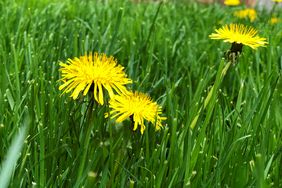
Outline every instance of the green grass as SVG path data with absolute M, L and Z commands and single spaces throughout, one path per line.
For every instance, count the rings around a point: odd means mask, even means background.
M 11 1 L 5 0 L 0 2 L 0 157 L 0 178 L 6 179 L 11 187 L 205 187 L 282 187 L 282 85 L 280 76 L 282 65 L 281 43 L 282 41 L 281 24 L 273 25 L 268 24 L 269 14 L 264 10 L 258 13 L 258 19 L 253 23 L 243 20 L 238 20 L 232 16 L 230 8 L 217 5 L 206 6 L 197 4 L 169 3 L 143 3 L 139 4 L 121 1 L 104 2 L 92 1 L 66 1 L 60 2 L 48 0 L 42 1 Z M 112 55 L 125 67 L 125 72 L 135 81 L 129 88 L 147 93 L 162 106 L 167 119 L 164 128 L 156 133 L 152 125 L 148 125 L 142 136 L 139 131 L 133 132 L 129 120 L 117 125 L 103 116 L 108 110 L 108 106 L 99 106 L 95 103 L 90 118 L 86 118 L 88 101 L 81 97 L 75 101 L 59 92 L 59 62 L 91 52 L 97 51 Z M 257 28 L 260 36 L 266 37 L 269 43 L 268 47 L 255 50 L 245 46 L 237 64 L 232 64 L 224 76 L 220 75 L 224 66 L 223 53 L 230 48 L 230 44 L 209 39 L 208 35 L 223 24 L 232 22 L 243 23 Z M 22 125 L 27 132 L 25 141 L 20 141 L 25 134 L 20 130 Z M 197 116 L 194 128 L 189 127 Z

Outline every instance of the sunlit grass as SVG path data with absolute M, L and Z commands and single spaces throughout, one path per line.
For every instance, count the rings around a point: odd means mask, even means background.
M 82 1 L 22 1 L 0 1 L 0 132 L 1 140 L 0 155 L 1 173 L 3 166 L 13 170 L 10 181 L 10 187 L 80 187 L 84 185 L 90 187 L 181 187 L 185 186 L 198 187 L 231 187 L 264 186 L 281 187 L 282 109 L 282 88 L 280 75 L 282 66 L 281 42 L 282 42 L 281 24 L 269 24 L 271 15 L 264 11 L 257 11 L 257 19 L 251 23 L 247 20 L 239 20 L 230 13 L 231 8 L 214 5 L 160 3 L 133 3 L 122 1 Z M 110 109 L 107 101 L 104 106 L 93 105 L 93 113 L 88 110 L 88 97 L 74 100 L 58 91 L 60 84 L 59 62 L 95 51 L 115 57 L 128 76 L 133 82 L 129 89 L 147 94 L 162 107 L 163 115 L 167 117 L 161 130 L 156 132 L 154 126 L 147 126 L 142 136 L 139 131 L 134 131 L 130 121 L 118 123 L 104 116 Z M 229 23 L 240 23 L 254 27 L 259 31 L 259 35 L 265 37 L 268 43 L 267 47 L 254 50 L 245 47 L 235 63 L 230 66 L 223 78 L 222 72 L 227 61 L 222 58 L 231 45 L 212 40 L 208 36 L 217 28 Z M 15 168 L 16 156 L 10 164 L 5 163 L 8 151 L 12 148 L 20 149 L 20 144 L 16 147 L 12 144 L 26 118 L 29 120 L 29 129 Z M 92 114 L 91 119 L 86 118 L 88 113 Z

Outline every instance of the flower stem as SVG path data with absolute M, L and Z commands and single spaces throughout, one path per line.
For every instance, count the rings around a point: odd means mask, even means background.
M 228 61 L 228 62 L 223 68 L 223 65 L 224 61 L 222 61 L 219 68 L 219 72 L 217 74 L 216 79 L 214 84 L 211 88 L 204 102 L 204 104 L 199 110 L 197 114 L 192 121 L 190 125 L 190 128 L 193 129 L 196 125 L 201 112 L 205 109 L 210 102 L 211 101 L 216 99 L 215 96 L 215 91 L 216 93 L 218 89 L 220 84 L 229 68 L 232 63 L 232 61 Z
M 275 3 L 272 7 L 271 11 L 270 12 L 270 18 L 273 17 L 273 16 L 275 12 L 276 7 L 278 4 L 279 3 Z
M 84 138 L 83 144 L 82 147 L 82 155 L 80 159 L 80 164 L 79 166 L 77 178 L 75 187 L 79 187 L 81 182 L 82 182 L 82 177 L 84 170 L 87 154 L 89 144 L 91 136 L 91 132 L 94 124 L 93 121 L 93 112 L 94 102 L 94 98 L 91 98 L 86 111 L 86 118 L 85 125 L 87 126 L 86 135 Z

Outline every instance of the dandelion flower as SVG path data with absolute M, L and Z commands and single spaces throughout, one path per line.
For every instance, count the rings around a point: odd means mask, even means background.
M 281 3 L 282 1 L 282 0 L 271 0 L 276 3 Z
M 129 79 L 127 77 L 123 70 L 125 68 L 120 65 L 118 65 L 116 60 L 112 56 L 108 57 L 104 54 L 93 53 L 94 55 L 91 54 L 72 59 L 68 59 L 66 63 L 60 63 L 61 68 L 60 69 L 62 77 L 63 84 L 59 88 L 59 90 L 63 90 L 63 93 L 68 93 L 72 91 L 71 97 L 75 100 L 82 91 L 85 96 L 91 88 L 94 93 L 94 98 L 99 104 L 103 105 L 104 103 L 103 90 L 106 89 L 110 97 L 114 96 L 114 91 L 119 94 L 128 92 L 125 85 L 133 82 Z
M 267 42 L 266 43 L 266 38 L 262 38 L 258 36 L 257 35 L 257 30 L 251 27 L 247 27 L 241 24 L 229 24 L 231 25 L 226 25 L 219 29 L 215 29 L 216 33 L 213 33 L 209 36 L 211 39 L 222 40 L 226 42 L 232 43 L 232 46 L 241 46 L 245 45 L 255 49 L 261 46 L 263 47 L 266 46 Z
M 242 19 L 243 18 L 249 18 L 251 22 L 252 20 L 252 22 L 256 19 L 257 15 L 255 9 L 246 9 L 242 10 L 236 11 L 234 12 L 234 16 L 235 16 Z
M 140 124 L 140 129 L 142 135 L 145 129 L 144 120 L 146 120 L 154 125 L 156 130 L 159 130 L 162 126 L 161 122 L 166 119 L 165 117 L 161 117 L 162 110 L 160 106 L 155 102 L 153 102 L 150 98 L 150 97 L 145 94 L 137 92 L 128 92 L 128 94 L 122 95 L 116 95 L 110 100 L 109 105 L 112 110 L 110 112 L 111 118 L 116 118 L 117 116 L 116 122 L 120 123 L 121 122 L 125 120 L 126 118 L 130 118 L 134 126 L 133 130 L 135 131 Z
M 225 0 L 224 3 L 225 5 L 230 6 L 236 6 L 240 4 L 240 0 Z
M 275 17 L 273 17 L 269 20 L 270 24 L 278 24 L 276 23 L 280 22 L 279 18 Z

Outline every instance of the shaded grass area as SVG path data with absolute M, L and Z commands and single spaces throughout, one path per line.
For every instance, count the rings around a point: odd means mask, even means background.
M 238 20 L 231 15 L 232 9 L 216 5 L 210 6 L 164 3 L 141 4 L 119 1 L 108 3 L 85 1 L 65 1 L 60 3 L 55 1 L 0 1 L 0 8 L 0 115 L 0 159 L 2 164 L 13 139 L 26 119 L 30 121 L 27 137 L 10 183 L 10 187 L 29 187 L 33 185 L 40 187 L 78 187 L 84 186 L 117 187 L 181 187 L 185 186 L 198 187 L 209 187 L 282 186 L 281 178 L 282 168 L 282 138 L 281 81 L 280 74 L 282 65 L 281 42 L 282 38 L 281 25 L 268 25 L 269 14 L 263 11 L 254 23 L 244 20 Z M 162 106 L 167 117 L 165 129 L 155 133 L 153 126 L 148 125 L 144 135 L 132 131 L 129 120 L 118 125 L 113 121 L 105 118 L 104 113 L 108 111 L 108 106 L 94 106 L 93 123 L 84 123 L 88 101 L 82 97 L 74 102 L 68 95 L 61 95 L 59 89 L 59 62 L 93 51 L 103 52 L 114 56 L 126 69 L 127 74 L 134 80 L 132 89 L 147 93 Z M 224 66 L 223 53 L 230 48 L 229 44 L 210 40 L 207 36 L 224 23 L 241 22 L 253 26 L 258 29 L 260 35 L 268 39 L 269 45 L 256 51 L 245 46 L 238 63 L 231 66 L 223 79 L 219 77 Z M 212 94 L 210 102 L 203 111 L 199 112 L 213 84 L 217 86 Z M 199 117 L 194 129 L 189 128 L 196 115 Z M 83 140 L 90 133 L 89 144 L 87 148 Z M 81 163 L 86 163 L 81 172 Z M 86 158 L 81 157 L 86 150 Z

